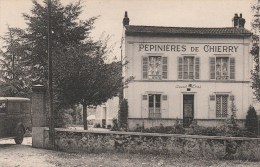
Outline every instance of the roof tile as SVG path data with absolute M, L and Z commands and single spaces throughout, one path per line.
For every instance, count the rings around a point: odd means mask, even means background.
M 251 36 L 252 34 L 250 31 L 244 28 L 229 27 L 219 28 L 208 28 L 188 27 L 170 27 L 150 26 L 139 26 L 129 25 L 124 27 L 126 27 L 126 34 L 128 35 L 141 34 L 160 35 L 208 35 L 219 36 L 217 35 L 224 36 Z

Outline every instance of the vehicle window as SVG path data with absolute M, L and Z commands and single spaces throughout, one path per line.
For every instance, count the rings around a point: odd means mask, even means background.
M 0 113 L 6 113 L 6 103 L 4 102 L 0 102 Z
M 14 102 L 10 102 L 8 105 L 8 112 L 11 113 L 19 113 L 20 111 L 20 103 Z
M 30 113 L 30 103 L 21 103 L 21 112 L 24 113 Z

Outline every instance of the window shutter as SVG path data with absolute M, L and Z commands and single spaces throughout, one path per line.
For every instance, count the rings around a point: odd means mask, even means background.
M 210 67 L 210 79 L 215 79 L 215 57 L 210 57 L 209 61 Z
M 234 101 L 235 100 L 234 95 L 230 95 L 230 101 Z
M 142 97 L 141 101 L 142 99 L 141 104 L 141 116 L 140 114 L 141 118 L 148 118 L 148 95 L 142 95 L 141 99 Z
M 229 105 L 228 110 L 229 117 L 232 113 L 232 109 L 235 109 L 237 108 L 232 108 L 232 106 L 233 105 L 234 105 L 233 107 L 236 107 L 235 104 L 235 98 L 233 94 L 230 94 L 229 97 L 228 107 Z M 233 104 L 231 103 L 233 102 Z
M 200 78 L 200 74 L 199 76 L 200 72 L 200 59 L 201 58 L 197 57 L 195 59 L 195 79 L 199 79 Z
M 209 109 L 208 112 L 209 110 L 208 116 L 209 114 L 209 119 L 213 119 L 216 118 L 215 108 L 216 106 L 216 98 L 215 94 L 211 94 L 210 96 L 209 94 Z
M 167 57 L 162 57 L 162 79 L 167 79 L 167 74 L 168 76 L 167 72 L 168 70 Z
M 164 94 L 162 95 L 161 106 L 162 110 L 161 111 L 161 118 L 169 118 L 168 105 L 168 96 Z
M 178 71 L 177 69 L 178 73 L 178 79 L 183 79 L 183 58 L 182 57 L 178 57 L 178 62 L 177 60 L 178 64 Z
M 230 79 L 235 79 L 235 58 L 233 57 L 231 58 L 230 59 Z
M 142 61 L 143 64 L 143 68 L 142 66 L 143 72 L 143 79 L 148 79 L 148 57 L 143 57 L 143 63 Z

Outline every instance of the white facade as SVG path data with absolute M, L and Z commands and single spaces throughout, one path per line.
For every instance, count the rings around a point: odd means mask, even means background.
M 195 119 L 199 125 L 214 126 L 218 125 L 230 116 L 231 112 L 231 106 L 232 100 L 237 109 L 236 113 L 237 119 L 244 120 L 246 115 L 249 105 L 252 104 L 253 92 L 251 88 L 250 71 L 253 67 L 253 60 L 250 54 L 250 50 L 252 46 L 250 33 L 235 33 L 230 35 L 222 34 L 222 32 L 229 31 L 229 28 L 211 29 L 213 30 L 222 30 L 216 34 L 212 33 L 207 29 L 198 30 L 207 32 L 204 34 L 195 33 L 199 31 L 191 28 L 181 34 L 175 33 L 176 29 L 172 28 L 153 27 L 125 25 L 125 39 L 124 43 L 125 47 L 123 59 L 129 63 L 123 71 L 125 78 L 134 77 L 134 79 L 124 91 L 124 96 L 128 101 L 129 108 L 128 123 L 130 129 L 140 125 L 146 127 L 157 126 L 161 124 L 165 126 L 174 124 L 176 119 L 183 120 L 184 126 L 188 126 Z M 152 29 L 156 32 L 150 32 L 146 29 Z M 190 36 L 189 31 L 194 31 Z
M 105 103 L 101 105 L 97 106 L 96 111 L 96 115 L 95 113 L 96 118 L 95 120 L 95 124 L 99 123 L 102 127 L 107 128 L 109 125 L 112 126 L 112 121 L 114 118 L 117 119 L 119 107 L 119 99 L 118 97 L 114 97 L 110 99 Z

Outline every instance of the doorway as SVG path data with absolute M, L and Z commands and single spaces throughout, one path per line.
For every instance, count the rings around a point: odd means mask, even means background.
M 185 127 L 189 127 L 191 124 L 194 118 L 194 95 L 183 95 L 183 126 Z

